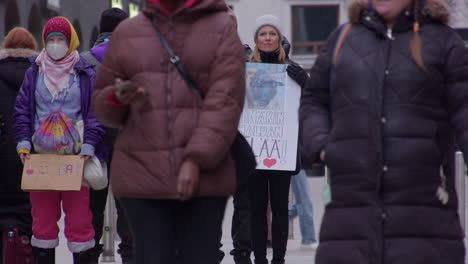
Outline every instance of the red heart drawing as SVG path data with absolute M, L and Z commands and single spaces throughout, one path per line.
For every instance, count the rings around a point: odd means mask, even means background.
M 275 159 L 264 159 L 263 162 L 264 165 L 269 168 L 273 167 L 277 162 L 277 160 Z
M 33 169 L 29 169 L 26 171 L 27 175 L 32 176 L 30 175 L 34 174 L 34 170 Z

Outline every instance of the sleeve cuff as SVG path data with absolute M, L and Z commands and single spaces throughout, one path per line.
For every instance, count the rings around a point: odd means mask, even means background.
M 19 142 L 16 149 L 18 153 L 24 153 L 29 154 L 31 149 L 31 143 L 29 141 L 25 140 L 20 142 Z
M 125 107 L 125 105 L 117 101 L 116 96 L 115 90 L 112 90 L 112 91 L 109 95 L 107 100 L 109 104 L 115 107 L 120 107 L 118 108 Z
M 94 156 L 95 154 L 95 147 L 89 144 L 86 144 L 86 143 L 82 145 L 80 155 L 85 156 Z

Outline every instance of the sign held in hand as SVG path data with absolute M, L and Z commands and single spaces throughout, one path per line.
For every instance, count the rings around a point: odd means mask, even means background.
M 247 63 L 246 73 L 246 81 L 247 93 L 243 111 L 240 122 L 239 129 L 250 145 L 256 157 L 257 163 L 257 169 L 266 170 L 289 171 L 295 171 L 298 163 L 298 145 L 299 123 L 298 111 L 300 102 L 301 89 L 297 83 L 289 77 L 286 71 L 288 65 L 282 64 L 252 63 Z
M 23 191 L 79 191 L 81 188 L 83 175 L 84 161 L 80 156 L 74 155 L 35 154 L 32 154 L 30 158 L 26 160 L 23 171 L 21 187 Z

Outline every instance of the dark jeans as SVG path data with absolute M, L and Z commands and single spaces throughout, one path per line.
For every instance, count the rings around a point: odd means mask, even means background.
M 230 253 L 235 257 L 249 257 L 252 250 L 250 228 L 250 215 L 248 187 L 248 177 L 238 177 L 238 182 L 235 194 L 233 198 L 234 211 L 232 219 L 232 225 L 231 234 L 233 242 L 234 250 Z
M 102 252 L 103 248 L 103 244 L 99 244 L 103 233 L 104 217 L 104 213 L 107 200 L 108 188 L 96 191 L 91 189 L 90 194 L 90 205 L 93 216 L 93 224 L 95 231 L 95 237 L 96 245 L 89 253 L 91 259 L 97 260 Z M 115 202 L 118 216 L 117 221 L 117 232 L 121 240 L 118 251 L 124 263 L 133 259 L 133 241 L 127 219 L 122 207 L 121 202 L 115 198 Z
M 291 176 L 281 172 L 271 171 L 256 171 L 249 179 L 249 193 L 251 209 L 251 224 L 252 246 L 256 263 L 262 263 L 266 262 L 268 229 L 267 218 L 268 201 L 270 201 L 272 212 L 272 237 L 273 261 L 284 261 L 287 246 L 288 234 L 288 206 L 289 192 Z
M 220 232 L 227 199 L 228 198 L 195 198 L 186 202 L 182 202 L 175 200 L 163 200 L 126 198 L 120 199 L 127 214 L 134 238 L 136 250 L 136 260 L 133 264 L 166 264 L 170 263 L 185 264 L 219 264 L 218 250 L 220 238 Z

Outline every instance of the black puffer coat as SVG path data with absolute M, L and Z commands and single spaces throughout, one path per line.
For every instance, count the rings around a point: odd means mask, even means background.
M 12 227 L 19 227 L 24 233 L 31 233 L 31 218 L 30 211 L 29 194 L 20 190 L 22 169 L 23 167 L 16 151 L 16 142 L 13 137 L 12 124 L 12 115 L 16 101 L 16 97 L 23 81 L 26 70 L 32 65 L 27 58 L 30 56 L 37 56 L 36 51 L 21 49 L 4 49 L 0 51 L 0 115 L 4 121 L 4 125 L 2 129 L 2 139 L 0 143 L 0 227 L 0 231 Z
M 410 13 L 403 14 L 395 25 L 392 32 L 388 32 L 382 18 L 375 13 L 366 11 L 368 1 L 355 1 L 350 6 L 350 15 L 353 25 L 343 44 L 337 63 L 332 63 L 335 46 L 340 30 L 333 33 L 322 50 L 311 73 L 301 100 L 300 116 L 303 145 L 311 156 L 325 149 L 326 153 L 325 161 L 331 173 L 332 202 L 327 206 L 321 227 L 320 244 L 316 257 L 316 264 L 464 264 L 464 253 L 463 236 L 457 211 L 457 201 L 453 174 L 447 170 L 446 190 L 449 196 L 448 203 L 444 203 L 436 194 L 441 182 L 441 166 L 450 164 L 449 157 L 453 150 L 452 134 L 456 134 L 457 141 L 461 149 L 468 154 L 468 50 L 455 31 L 444 24 L 448 19 L 449 10 L 442 0 L 427 0 L 424 9 L 420 34 L 425 71 L 418 67 L 411 55 L 410 48 L 414 16 Z

